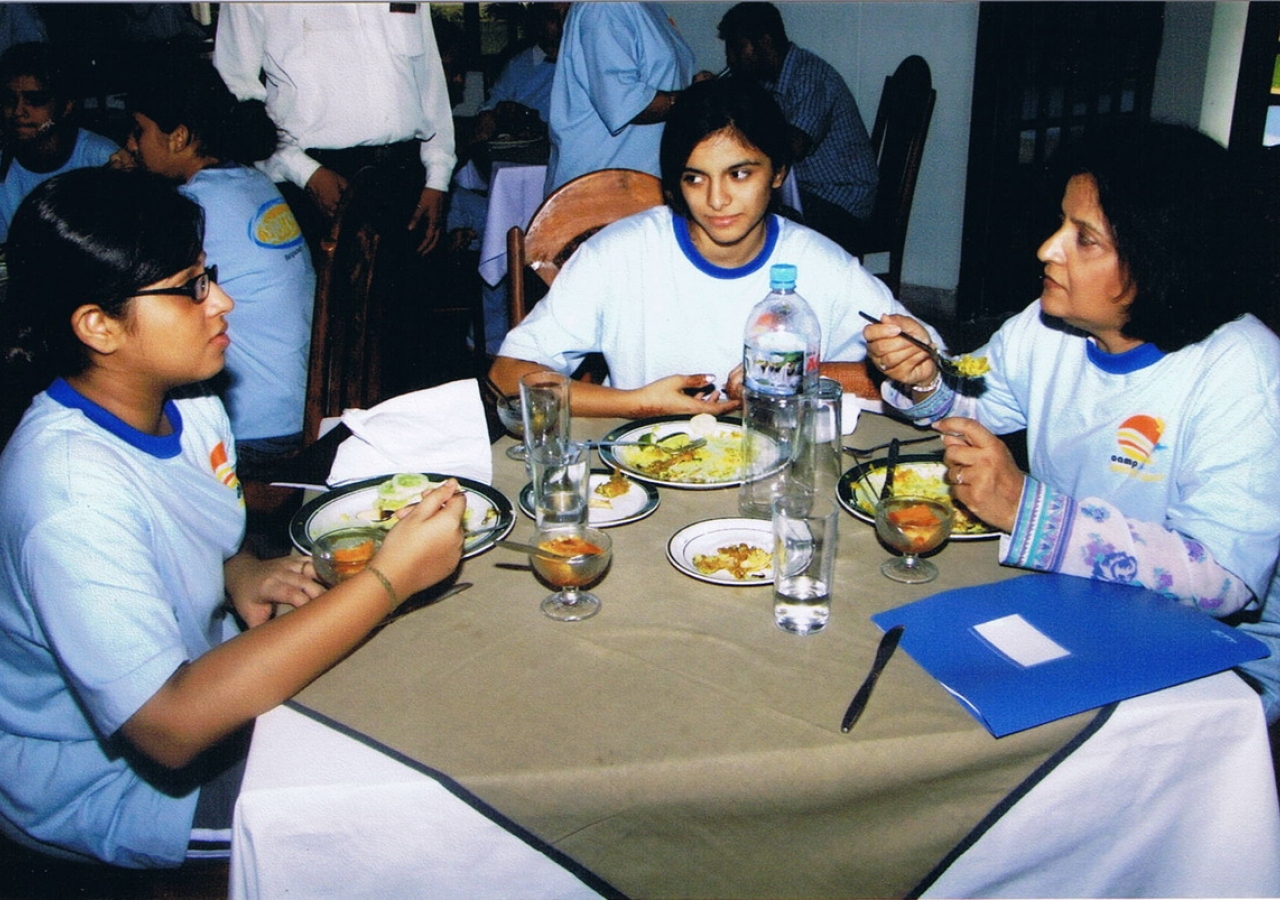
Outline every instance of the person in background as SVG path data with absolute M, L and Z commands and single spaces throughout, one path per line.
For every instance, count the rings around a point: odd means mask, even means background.
M 681 91 L 694 80 L 694 55 L 659 2 L 581 2 L 573 4 L 566 19 L 552 88 L 549 127 L 551 149 L 546 190 L 548 194 L 570 180 L 588 172 L 606 168 L 629 168 L 659 175 L 658 152 L 664 125 Z M 710 73 L 698 73 L 698 78 L 711 77 Z
M 480 143 L 506 133 L 514 138 L 536 134 L 544 134 L 550 115 L 551 93 L 565 19 L 571 4 L 560 1 L 530 4 L 527 12 L 529 29 L 533 36 L 533 43 L 508 61 L 478 113 L 472 134 L 472 143 Z
M 0 154 L 0 242 L 6 241 L 10 223 L 21 201 L 41 182 L 57 174 L 74 169 L 104 165 L 119 148 L 113 141 L 77 126 L 73 117 L 74 101 L 69 92 L 65 68 L 56 48 L 44 41 L 12 45 L 0 58 L 0 119 L 3 125 L 3 150 Z
M 956 500 L 1001 532 L 1000 559 L 1007 565 L 1140 585 L 1237 624 L 1270 646 L 1271 657 L 1245 664 L 1241 672 L 1260 689 L 1268 721 L 1280 720 L 1280 584 L 1275 575 L 1280 546 L 1280 506 L 1274 501 L 1280 471 L 1280 339 L 1247 310 L 1270 273 L 1260 272 L 1242 235 L 1256 226 L 1231 156 L 1210 138 L 1183 126 L 1130 124 L 1089 133 L 1064 166 L 1060 227 L 1038 249 L 1044 273 L 1041 297 L 1001 327 L 982 351 L 990 366 L 978 390 L 959 391 L 939 375 L 931 358 L 899 335 L 924 333 L 909 317 L 891 316 L 865 330 L 871 359 L 893 380 L 884 386 L 885 400 L 917 423 L 931 423 L 945 435 L 947 476 Z M 997 434 L 1026 429 L 1030 472 L 1022 472 Z
M 785 177 L 789 150 L 783 114 L 766 90 L 744 79 L 729 78 L 696 83 L 681 95 L 661 141 L 661 172 L 666 204 L 617 221 L 590 238 L 569 258 L 544 299 L 507 335 L 490 376 L 504 393 L 515 393 L 521 375 L 544 368 L 571 374 L 587 353 L 602 352 L 609 369 L 609 384 L 574 383 L 571 399 L 575 415 L 637 418 L 661 414 L 725 413 L 740 405 L 744 330 L 749 312 L 770 290 L 770 266 L 781 262 L 798 266 L 797 292 L 809 302 L 821 324 L 823 373 L 853 387 L 866 352 L 858 310 L 877 315 L 907 313 L 883 284 L 833 242 L 814 231 L 776 214 L 778 189 Z
M 386 170 L 391 184 L 388 200 L 420 256 L 435 248 L 443 230 L 448 187 L 455 160 L 452 112 L 430 16 L 425 4 L 315 3 L 233 3 L 220 8 L 213 61 L 231 91 L 241 100 L 262 100 L 286 139 L 262 168 L 276 183 L 288 183 L 306 194 L 321 218 L 303 214 L 306 207 L 286 195 L 308 234 L 319 235 L 325 221 L 333 216 L 349 178 L 366 165 Z
M 10 285 L 2 316 L 4 397 L 43 381 L 0 461 L 0 793 L 0 832 L 45 854 L 139 868 L 176 866 L 195 856 L 227 855 L 232 810 L 243 770 L 246 728 L 353 650 L 402 600 L 453 573 L 461 557 L 465 497 L 452 479 L 406 509 L 367 568 L 328 591 L 316 581 L 309 556 L 260 560 L 238 550 L 245 526 L 233 438 L 220 400 L 189 391 L 221 370 L 234 303 L 211 278 L 201 249 L 202 209 L 155 176 L 101 168 L 68 172 L 37 186 L 15 215 L 9 249 Z M 273 619 L 273 603 L 295 608 Z
M 718 37 L 725 42 L 726 63 L 734 74 L 754 79 L 771 91 L 781 106 L 788 123 L 804 221 L 852 253 L 858 253 L 866 222 L 872 212 L 878 180 L 878 167 L 857 103 L 840 74 L 828 62 L 789 41 L 779 9 L 768 2 L 743 2 L 732 7 L 719 22 Z
M 220 286 L 237 301 L 237 314 L 229 320 L 225 400 L 236 440 L 240 477 L 258 481 L 269 475 L 272 464 L 300 449 L 316 278 L 297 220 L 272 181 L 251 166 L 275 153 L 279 136 L 261 101 L 238 102 L 209 62 L 197 58 L 156 56 L 129 96 L 134 126 L 125 149 L 126 162 L 173 181 L 206 212 L 204 247 L 210 267 L 217 269 Z

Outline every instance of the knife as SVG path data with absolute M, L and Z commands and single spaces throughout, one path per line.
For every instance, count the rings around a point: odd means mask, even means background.
M 895 437 L 890 443 L 885 471 L 885 478 L 880 497 L 881 503 L 891 497 L 894 474 L 900 451 L 900 441 Z
M 905 629 L 904 625 L 897 625 L 890 628 L 881 638 L 870 672 L 854 696 L 841 722 L 841 732 L 848 733 L 860 717 L 867 704 L 880 675 L 894 653 Z

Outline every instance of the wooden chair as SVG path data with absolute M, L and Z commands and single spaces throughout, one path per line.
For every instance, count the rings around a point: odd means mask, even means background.
M 871 137 L 879 169 L 879 181 L 875 204 L 868 222 L 865 239 L 858 255 L 888 252 L 889 256 L 889 271 L 880 276 L 896 296 L 900 292 L 904 249 L 920 164 L 936 98 L 936 92 L 931 85 L 931 73 L 927 63 L 920 55 L 906 57 L 892 75 L 886 78 Z
M 650 174 L 628 169 L 604 169 L 581 176 L 565 184 L 546 198 L 532 217 L 527 231 L 514 226 L 507 234 L 507 247 L 510 326 L 514 327 L 526 316 L 532 303 L 528 295 L 525 273 L 527 266 L 549 287 L 564 263 L 582 242 L 606 225 L 621 218 L 664 203 L 660 180 Z
M 327 237 L 321 243 L 321 262 L 318 268 L 303 429 L 304 446 L 316 442 L 322 418 L 340 415 L 344 409 L 354 407 L 367 408 L 382 399 L 382 363 L 378 337 L 382 327 L 382 310 L 373 300 L 373 286 L 381 238 L 376 171 L 364 168 L 351 179 Z

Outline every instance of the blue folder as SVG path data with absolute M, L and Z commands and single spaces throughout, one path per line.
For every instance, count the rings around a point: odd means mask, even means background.
M 947 591 L 871 616 L 883 631 L 900 624 L 905 626 L 900 646 L 958 699 L 996 738 L 1077 713 L 1219 672 L 1270 654 L 1262 642 L 1189 606 L 1142 588 L 1062 575 L 1032 574 L 990 584 Z

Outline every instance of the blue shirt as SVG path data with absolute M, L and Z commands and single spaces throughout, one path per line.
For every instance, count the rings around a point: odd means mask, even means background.
M 486 103 L 482 106 L 481 110 L 492 110 L 502 101 L 512 101 L 537 111 L 543 122 L 548 121 L 550 116 L 551 93 L 556 67 L 555 62 L 548 59 L 541 47 L 534 45 L 517 54 L 509 61 L 496 82 Z
M 689 85 L 694 71 L 694 55 L 659 3 L 615 2 L 575 2 L 566 19 L 552 90 L 549 130 L 551 143 L 547 193 L 582 174 L 606 168 L 630 168 L 659 176 L 659 147 L 663 131 L 663 124 L 630 125 L 631 120 L 646 108 L 658 91 L 678 91 Z
M 225 357 L 230 383 L 225 400 L 237 440 L 290 436 L 301 431 L 302 425 L 316 279 L 309 252 L 296 219 L 275 185 L 258 170 L 238 165 L 203 169 L 179 190 L 201 205 L 206 215 L 205 249 L 208 265 L 219 266 L 219 284 L 237 305 L 227 319 L 231 342 Z
M 76 142 L 68 161 L 61 167 L 53 171 L 42 173 L 31 172 L 14 159 L 4 180 L 0 185 L 0 242 L 7 241 L 9 225 L 22 200 L 41 183 L 56 175 L 75 169 L 105 165 L 110 158 L 119 148 L 113 141 L 84 129 L 78 129 Z
M 234 632 L 224 612 L 223 562 L 236 552 L 243 534 L 244 512 L 226 414 L 215 396 L 171 401 L 165 407 L 173 433 L 158 437 L 135 430 L 60 380 L 35 399 L 0 457 L 0 606 L 0 831 L 64 851 L 131 867 L 175 866 L 185 858 L 197 796 L 196 785 L 167 790 L 131 763 L 117 732 L 166 682 L 181 665 L 200 656 Z
M 840 75 L 832 66 L 811 52 L 793 45 L 788 50 L 777 83 L 764 83 L 778 101 L 789 124 L 803 131 L 814 142 L 811 154 L 793 166 L 800 189 L 843 208 L 856 218 L 865 220 L 872 212 L 878 180 L 878 169 L 867 131 L 855 99 Z

